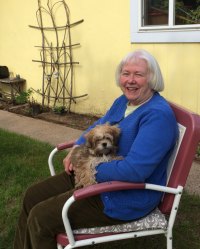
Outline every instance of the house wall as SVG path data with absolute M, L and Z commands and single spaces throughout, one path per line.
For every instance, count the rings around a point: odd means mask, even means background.
M 115 69 L 121 58 L 129 52 L 138 48 L 143 48 L 149 51 L 157 58 L 162 70 L 165 82 L 165 89 L 162 94 L 168 99 L 186 107 L 191 110 L 200 114 L 200 72 L 199 68 L 200 48 L 200 43 L 192 44 L 130 44 L 130 1 L 115 0 L 115 5 L 113 1 L 103 0 L 99 1 L 93 0 L 66 0 L 71 13 L 70 17 L 72 23 L 84 18 L 84 23 L 72 28 L 72 42 L 82 44 L 73 50 L 74 60 L 79 62 L 79 65 L 75 66 L 74 83 L 74 96 L 86 94 L 89 96 L 77 100 L 77 103 L 72 105 L 72 111 L 80 113 L 86 113 L 98 115 L 104 114 L 115 98 L 121 94 L 120 90 L 115 84 Z M 28 1 L 26 0 L 9 0 L 0 2 L 0 65 L 7 65 L 14 75 L 19 74 L 27 80 L 26 88 L 42 89 L 42 69 L 40 64 L 32 62 L 32 59 L 40 59 L 39 54 L 39 50 L 34 46 L 41 45 L 42 40 L 40 31 L 31 28 L 27 25 L 37 25 L 36 18 L 37 0 Z M 58 22 L 62 25 L 62 21 L 64 17 L 61 12 Z M 34 97 L 40 101 L 39 95 L 35 93 Z M 45 6 L 46 0 L 42 0 Z

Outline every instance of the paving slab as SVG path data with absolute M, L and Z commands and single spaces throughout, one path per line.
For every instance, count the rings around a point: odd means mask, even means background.
M 65 141 L 75 139 L 79 137 L 81 135 L 82 131 L 67 127 L 66 126 L 53 123 L 49 122 L 39 119 L 28 117 L 13 113 L 1 110 L 0 111 L 0 128 L 13 132 L 20 134 L 42 141 L 50 143 L 52 145 L 56 145 Z

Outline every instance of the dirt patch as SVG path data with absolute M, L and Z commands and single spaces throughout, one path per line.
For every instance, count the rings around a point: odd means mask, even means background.
M 85 130 L 86 129 L 96 121 L 99 118 L 91 115 L 85 115 L 81 114 L 64 112 L 65 113 L 55 113 L 52 109 L 46 108 L 45 107 L 42 111 L 41 105 L 39 108 L 37 105 L 37 110 L 35 110 L 35 107 L 31 106 L 27 103 L 22 105 L 15 105 L 11 103 L 3 101 L 0 101 L 0 109 L 4 110 L 18 114 L 31 117 L 40 119 L 55 123 L 64 125 L 73 128 L 81 130 Z
M 75 129 L 84 130 L 86 129 L 95 122 L 98 118 L 93 116 L 80 114 L 72 113 L 56 114 L 52 112 L 45 112 L 47 113 L 42 113 L 38 115 L 37 114 L 37 118 L 52 122 L 65 125 Z

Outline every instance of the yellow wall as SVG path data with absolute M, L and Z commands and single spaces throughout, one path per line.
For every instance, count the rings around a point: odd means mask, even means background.
M 167 98 L 192 110 L 200 114 L 200 89 L 199 85 L 200 73 L 199 67 L 200 49 L 200 44 L 130 44 L 130 1 L 115 0 L 115 2 L 106 0 L 66 0 L 71 12 L 71 23 L 84 18 L 84 23 L 77 26 L 72 29 L 72 41 L 75 43 L 82 43 L 80 47 L 73 50 L 74 60 L 80 63 L 75 69 L 75 90 L 74 95 L 81 95 L 87 93 L 88 97 L 78 100 L 76 105 L 72 105 L 72 110 L 79 113 L 103 114 L 109 107 L 115 98 L 121 94 L 120 89 L 116 87 L 114 78 L 115 68 L 122 57 L 129 52 L 137 48 L 143 48 L 151 52 L 157 59 L 161 67 L 165 81 L 166 86 L 163 95 Z M 39 59 L 39 52 L 35 45 L 41 45 L 41 36 L 40 31 L 29 28 L 28 25 L 36 25 L 36 18 L 35 13 L 38 7 L 37 0 L 28 1 L 26 0 L 9 0 L 0 2 L 0 65 L 7 65 L 14 74 L 19 74 L 27 80 L 27 88 L 41 89 L 42 81 L 42 70 L 38 63 L 32 62 L 32 59 Z M 60 23 L 64 18 L 60 16 Z M 41 0 L 44 3 L 48 0 Z

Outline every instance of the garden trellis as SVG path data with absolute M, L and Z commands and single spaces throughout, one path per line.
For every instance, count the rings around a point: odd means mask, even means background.
M 65 106 L 67 111 L 70 112 L 72 102 L 76 104 L 76 99 L 87 96 L 87 93 L 79 96 L 74 96 L 73 92 L 74 80 L 74 66 L 80 63 L 73 60 L 72 49 L 75 47 L 80 46 L 80 43 L 72 43 L 71 34 L 71 28 L 83 22 L 83 19 L 73 23 L 70 23 L 70 12 L 68 7 L 64 0 L 56 1 L 48 0 L 45 8 L 42 4 L 40 0 L 38 0 L 38 9 L 36 12 L 37 26 L 29 25 L 29 27 L 40 30 L 42 37 L 42 46 L 36 46 L 40 51 L 40 60 L 33 60 L 33 62 L 41 63 L 42 67 L 42 90 L 34 90 L 42 96 L 42 106 L 54 106 L 60 105 Z M 60 8 L 63 12 L 66 19 L 64 25 L 57 25 L 56 13 L 58 17 L 58 11 Z M 51 23 L 52 26 L 45 25 L 46 20 Z M 52 36 L 52 32 L 54 32 L 54 36 Z M 54 38 L 54 41 L 51 40 Z

